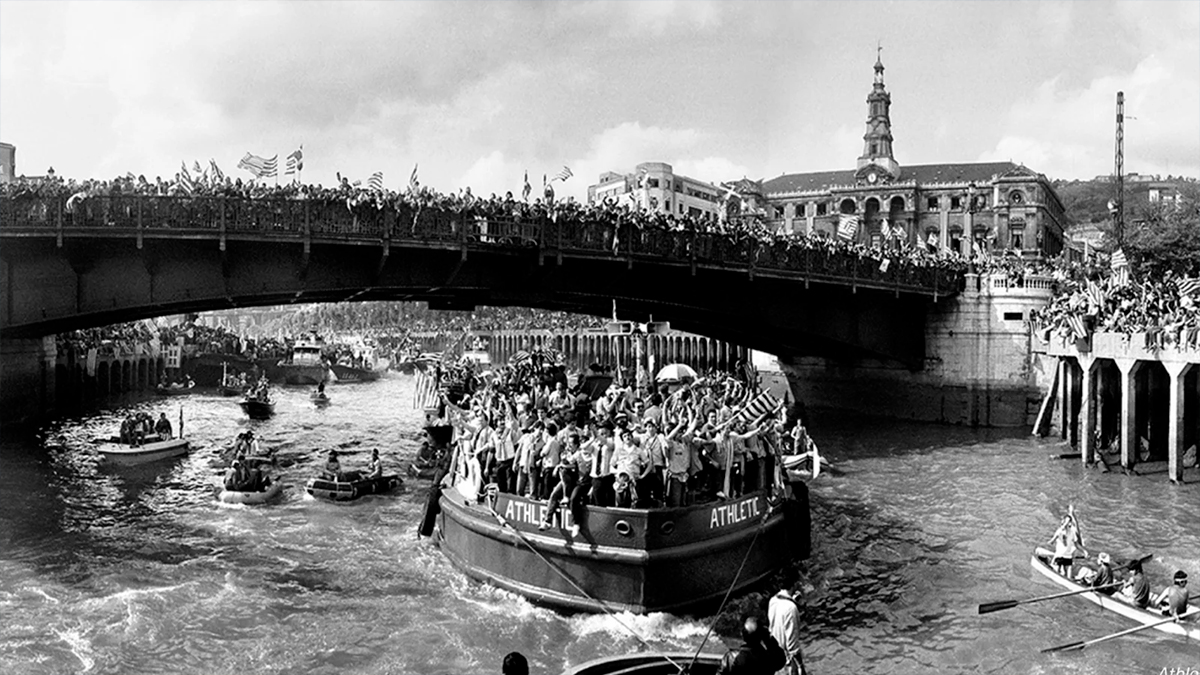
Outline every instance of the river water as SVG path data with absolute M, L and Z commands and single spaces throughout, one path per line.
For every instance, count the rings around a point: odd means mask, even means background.
M 396 469 L 417 452 L 421 415 L 411 408 L 412 378 L 391 373 L 380 382 L 333 386 L 331 406 L 314 408 L 303 388 L 279 388 L 277 414 L 270 421 L 248 421 L 233 400 L 202 392 L 171 399 L 137 397 L 109 402 L 108 408 L 48 425 L 34 438 L 6 438 L 0 449 L 0 672 L 25 675 L 75 673 L 498 673 L 502 655 L 515 649 L 529 656 L 532 673 L 548 674 L 599 656 L 639 650 L 643 640 L 658 649 L 687 650 L 701 645 L 714 616 L 565 616 L 465 578 L 448 564 L 434 544 L 415 535 L 427 485 L 409 479 L 404 491 L 341 505 L 315 501 L 302 490 L 330 447 L 340 448 L 346 469 L 365 463 L 373 446 Z M 811 673 L 1159 673 L 1164 668 L 1200 668 L 1200 645 L 1150 630 L 1069 654 L 1039 654 L 1040 648 L 1102 636 L 1131 626 L 1079 599 L 1056 600 L 978 616 L 979 603 L 1044 595 L 1059 590 L 1029 568 L 1031 548 L 1049 537 L 1068 504 L 1075 504 L 1091 551 L 1106 550 L 1118 558 L 1155 553 L 1146 570 L 1156 588 L 1179 567 L 1200 579 L 1200 475 L 1189 469 L 1187 486 L 1170 486 L 1164 475 L 1126 476 L 1085 469 L 1076 461 L 1050 460 L 1064 448 L 1020 434 L 888 422 L 816 412 L 812 432 L 835 467 L 812 484 L 814 556 L 773 581 L 799 588 L 806 625 L 805 659 Z M 92 439 L 113 434 L 121 417 L 131 410 L 165 412 L 177 423 L 180 406 L 195 450 L 186 457 L 129 469 L 100 469 Z M 290 485 L 279 502 L 263 506 L 230 506 L 215 502 L 210 484 L 218 472 L 217 452 L 245 428 L 254 428 L 281 459 L 278 477 Z M 716 621 L 721 632 L 734 624 L 740 610 L 762 600 L 762 592 L 739 596 Z M 708 650 L 724 650 L 720 635 L 708 641 Z

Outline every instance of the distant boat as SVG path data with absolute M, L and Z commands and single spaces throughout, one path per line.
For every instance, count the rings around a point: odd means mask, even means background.
M 700 653 L 667 653 L 645 652 L 596 659 L 565 670 L 562 675 L 674 675 L 684 671 L 690 675 L 714 675 L 719 668 L 724 654 Z
M 189 394 L 195 386 L 194 381 L 189 380 L 186 384 L 180 383 L 174 383 L 165 386 L 161 384 L 157 385 L 155 391 L 160 395 L 172 396 Z
M 257 491 L 240 491 L 221 488 L 217 494 L 218 501 L 231 504 L 259 504 L 266 503 L 280 494 L 285 486 L 282 482 L 271 481 L 265 489 Z
M 330 398 L 326 393 L 314 391 L 310 395 L 310 401 L 318 405 L 325 405 L 330 402 Z
M 292 353 L 289 360 L 279 362 L 278 368 L 282 373 L 286 384 L 306 384 L 315 385 L 328 379 L 329 368 L 323 354 L 324 342 L 318 339 L 302 339 L 294 343 Z
M 268 399 L 261 399 L 250 397 L 246 397 L 239 403 L 244 412 L 252 419 L 269 419 L 274 413 L 276 404 Z
M 102 455 L 103 461 L 117 465 L 135 465 L 180 456 L 188 453 L 189 443 L 185 438 L 176 438 L 158 441 L 148 442 L 135 446 L 120 442 L 115 438 L 100 445 L 98 449 Z
M 387 493 L 403 485 L 402 479 L 398 475 L 392 474 L 374 478 L 354 478 L 350 480 L 329 480 L 325 478 L 314 478 L 307 483 L 306 490 L 309 494 L 317 498 L 333 501 L 348 501 L 372 494 L 382 494 Z

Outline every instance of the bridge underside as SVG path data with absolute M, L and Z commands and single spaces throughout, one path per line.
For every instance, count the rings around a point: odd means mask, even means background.
M 388 300 L 427 301 L 437 309 L 470 309 L 476 306 L 521 306 L 611 317 L 614 298 L 621 320 L 667 320 L 676 328 L 787 356 L 815 355 L 850 360 L 865 357 L 889 359 L 919 370 L 925 357 L 924 332 L 929 298 L 920 295 L 751 274 L 745 270 L 600 256 L 560 257 L 537 250 L 468 251 L 457 247 L 412 247 L 359 243 L 282 244 L 275 241 L 229 241 L 224 251 L 212 240 L 146 239 L 140 249 L 131 239 L 96 237 L 67 237 L 59 247 L 54 238 L 7 238 L 0 254 L 0 279 L 4 283 L 1 329 L 5 338 L 31 337 L 175 313 L 294 303 Z

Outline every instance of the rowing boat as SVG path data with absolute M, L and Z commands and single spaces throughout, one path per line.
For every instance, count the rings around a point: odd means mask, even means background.
M 717 672 L 722 659 L 722 654 L 704 653 L 698 654 L 645 652 L 597 659 L 567 669 L 562 675 L 675 675 L 683 670 L 693 675 L 710 675 Z
M 1116 595 L 1110 596 L 1095 592 L 1085 592 L 1077 595 L 1103 608 L 1144 625 L 1162 621 L 1164 617 L 1160 611 L 1142 609 L 1127 603 Z M 1073 591 L 1083 590 L 1086 586 L 1059 574 L 1052 566 L 1053 551 L 1038 547 L 1031 559 L 1031 566 L 1038 572 L 1060 586 Z M 1175 635 L 1180 635 L 1200 642 L 1200 625 L 1194 620 L 1177 623 L 1171 622 L 1155 626 L 1156 630 Z

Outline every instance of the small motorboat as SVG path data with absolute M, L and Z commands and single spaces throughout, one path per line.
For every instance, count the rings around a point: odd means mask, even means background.
M 180 456 L 188 453 L 189 443 L 185 438 L 176 438 L 146 442 L 139 445 L 133 445 L 120 442 L 119 438 L 114 437 L 105 442 L 101 442 L 98 449 L 102 456 L 102 461 L 117 465 L 132 465 L 145 463 Z
M 349 472 L 341 477 L 345 480 L 331 480 L 321 477 L 311 479 L 306 486 L 306 491 L 315 498 L 336 501 L 348 501 L 372 494 L 385 494 L 403 485 L 402 479 L 396 474 L 385 475 L 377 478 L 361 478 L 354 472 Z
M 241 409 L 252 419 L 268 419 L 274 414 L 275 408 L 275 403 L 267 399 L 252 397 L 246 397 L 240 403 Z
M 1158 611 L 1140 608 L 1126 602 L 1118 595 L 1107 595 L 1096 591 L 1079 593 L 1078 597 L 1085 599 L 1109 611 L 1165 633 L 1180 635 L 1200 642 L 1200 624 L 1195 619 L 1163 623 L 1164 615 Z M 1082 591 L 1088 587 L 1058 573 L 1052 565 L 1053 551 L 1038 546 L 1031 558 L 1031 565 L 1036 571 L 1055 583 L 1071 591 Z
M 694 675 L 714 675 L 719 668 L 723 655 L 710 653 L 668 653 L 646 652 L 597 659 L 567 669 L 562 675 L 665 675 L 673 675 L 684 672 Z
M 310 401 L 316 405 L 327 405 L 330 401 L 330 397 L 323 392 L 314 391 L 310 395 Z
M 220 502 L 231 504 L 261 504 L 272 500 L 282 492 L 284 486 L 283 482 L 272 481 L 268 478 L 265 486 L 262 490 L 250 491 L 227 490 L 222 486 L 218 489 L 217 498 Z

